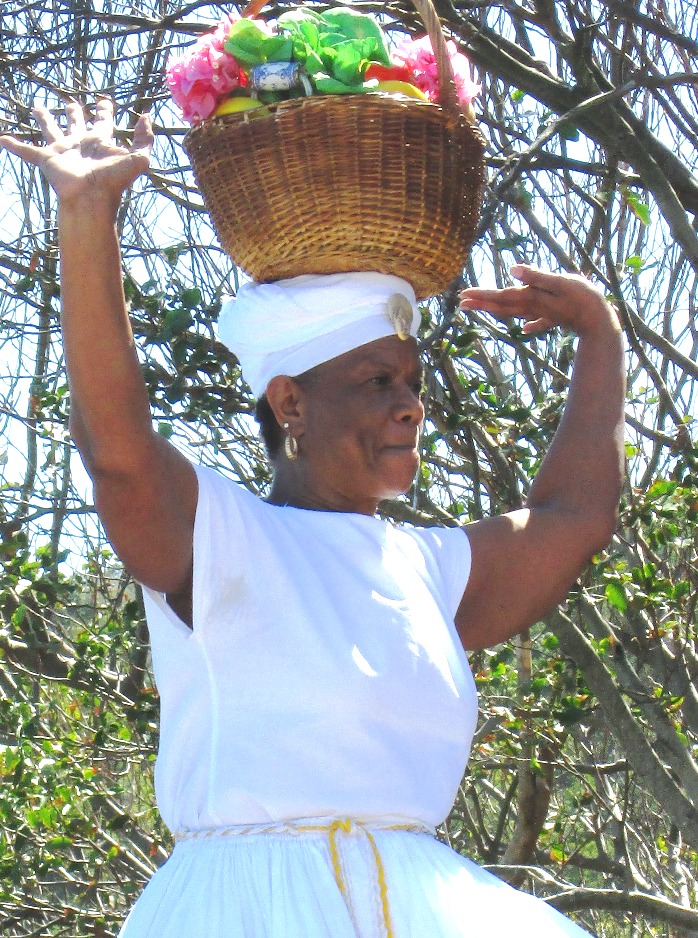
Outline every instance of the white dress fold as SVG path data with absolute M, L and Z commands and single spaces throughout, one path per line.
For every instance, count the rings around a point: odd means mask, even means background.
M 429 835 L 378 830 L 373 834 L 385 873 L 390 933 L 386 928 L 373 856 L 365 837 L 360 834 L 341 835 L 342 864 L 350 881 L 350 905 L 335 880 L 328 838 L 323 834 L 268 834 L 216 838 L 178 843 L 166 864 L 156 874 L 131 913 L 122 932 L 123 938 L 314 938 L 530 938 L 545 936 L 583 938 L 587 933 L 544 902 L 514 889 Z

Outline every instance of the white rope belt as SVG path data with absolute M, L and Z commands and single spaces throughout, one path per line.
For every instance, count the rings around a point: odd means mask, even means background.
M 389 904 L 387 884 L 384 865 L 373 834 L 374 831 L 403 831 L 435 835 L 435 829 L 417 820 L 393 819 L 368 820 L 364 821 L 348 818 L 303 818 L 305 819 L 247 825 L 240 825 L 202 830 L 180 831 L 174 835 L 177 842 L 262 834 L 286 834 L 323 833 L 327 835 L 335 880 L 355 925 L 357 924 L 351 896 L 351 881 L 342 853 L 342 841 L 344 836 L 357 835 L 365 837 L 369 843 L 374 863 L 380 919 L 384 928 L 386 938 L 394 938 L 394 934 Z

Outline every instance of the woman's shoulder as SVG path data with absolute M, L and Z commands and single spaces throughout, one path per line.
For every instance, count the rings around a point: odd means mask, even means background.
M 469 543 L 465 527 L 460 525 L 447 526 L 439 524 L 427 525 L 417 525 L 410 523 L 401 523 L 394 526 L 394 530 L 416 542 L 421 548 L 436 552 L 454 548 L 458 550 L 469 550 Z
M 243 483 L 228 476 L 216 468 L 204 465 L 194 465 L 199 485 L 199 499 L 206 497 L 216 499 L 227 499 L 251 506 L 263 503 L 259 496 L 250 491 Z
M 470 542 L 465 528 L 458 526 L 449 527 L 438 525 L 423 527 L 402 524 L 397 530 L 401 532 L 403 537 L 409 538 L 413 550 L 417 551 L 423 562 L 425 572 L 435 582 L 440 583 L 442 592 L 448 599 L 449 605 L 454 613 L 462 597 L 470 575 L 472 559 Z
M 216 543 L 218 551 L 226 552 L 230 544 L 237 544 L 243 537 L 247 542 L 260 526 L 265 504 L 260 497 L 252 492 L 242 483 L 214 468 L 198 465 L 196 469 L 198 484 L 198 497 L 195 528 L 196 544 L 199 548 L 200 554 L 208 553 L 209 548 L 204 545 Z

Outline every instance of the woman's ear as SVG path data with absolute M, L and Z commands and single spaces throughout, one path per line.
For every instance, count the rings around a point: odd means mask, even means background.
M 292 435 L 297 438 L 302 435 L 304 428 L 303 406 L 304 392 L 300 385 L 291 376 L 281 375 L 271 379 L 266 389 L 266 397 L 280 427 L 284 427 L 287 425 Z

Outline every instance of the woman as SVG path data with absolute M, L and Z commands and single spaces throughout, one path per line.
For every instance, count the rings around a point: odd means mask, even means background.
M 304 280 L 242 290 L 221 326 L 262 404 L 274 476 L 270 497 L 264 503 L 211 470 L 197 469 L 153 430 L 122 292 L 115 218 L 122 193 L 147 166 L 152 134 L 147 117 L 139 120 L 130 150 L 113 144 L 112 105 L 100 100 L 92 127 L 86 127 L 78 104 L 68 104 L 65 133 L 42 108 L 36 112 L 47 146 L 33 147 L 5 137 L 2 146 L 40 167 L 58 194 L 63 336 L 71 390 L 71 430 L 94 483 L 95 503 L 111 541 L 127 568 L 144 584 L 156 675 L 161 693 L 162 736 L 156 776 L 159 806 L 178 843 L 171 858 L 152 880 L 123 927 L 123 938 L 167 936 L 299 938 L 303 936 L 488 937 L 505 934 L 584 935 L 581 929 L 538 900 L 513 890 L 435 840 L 429 831 L 447 815 L 462 774 L 476 717 L 474 687 L 463 652 L 502 642 L 543 617 L 565 594 L 591 555 L 607 544 L 614 528 L 621 480 L 624 383 L 621 332 L 613 310 L 583 278 L 514 267 L 521 285 L 501 290 L 465 289 L 461 305 L 522 319 L 526 334 L 561 323 L 580 337 L 564 416 L 523 509 L 454 529 L 400 529 L 374 516 L 379 502 L 409 489 L 418 465 L 418 440 L 423 417 L 414 296 L 406 283 L 377 275 Z M 277 322 L 259 345 L 259 303 L 264 317 L 288 304 L 297 327 Z

